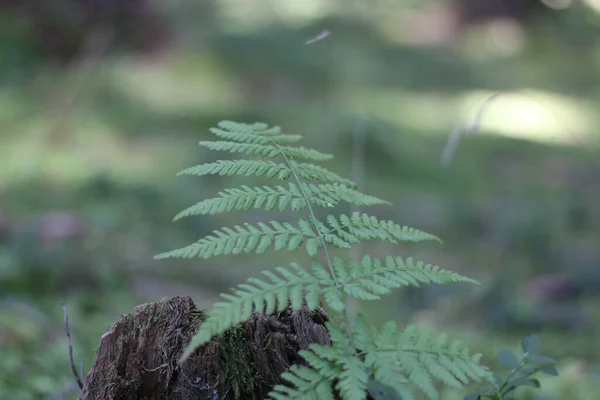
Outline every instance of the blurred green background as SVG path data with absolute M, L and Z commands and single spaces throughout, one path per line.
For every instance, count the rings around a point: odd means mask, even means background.
M 259 212 L 171 221 L 177 212 L 223 188 L 241 185 L 241 179 L 174 177 L 175 173 L 189 166 L 230 156 L 196 147 L 197 141 L 210 139 L 207 129 L 223 119 L 245 122 L 262 121 L 305 136 L 304 145 L 337 155 L 327 167 L 361 182 L 363 191 L 394 202 L 394 206 L 367 210 L 372 214 L 433 233 L 444 239 L 444 246 L 365 246 L 360 250 L 375 255 L 410 255 L 481 280 L 481 287 L 459 285 L 399 291 L 381 303 L 361 305 L 378 323 L 394 317 L 401 325 L 414 322 L 459 336 L 494 366 L 495 353 L 502 347 L 516 348 L 520 339 L 533 332 L 541 335 L 543 352 L 560 360 L 561 377 L 542 381 L 543 389 L 521 399 L 596 399 L 600 390 L 600 148 L 600 77 L 600 5 L 598 1 L 543 0 L 194 0 L 150 1 L 4 0 L 0 9 L 0 373 L 0 399 L 73 399 L 77 393 L 70 367 L 60 302 L 67 303 L 76 362 L 83 361 L 86 373 L 92 365 L 100 337 L 117 318 L 138 304 L 174 295 L 190 295 L 201 308 L 208 308 L 220 292 L 263 269 L 289 262 L 290 255 L 283 253 L 206 260 L 153 260 L 154 254 L 184 246 L 219 227 L 266 218 Z M 476 123 L 477 133 L 463 136 L 449 164 L 440 160 L 453 130 Z M 305 43 L 325 30 L 331 35 L 310 45 Z M 461 399 L 460 393 L 448 392 L 443 399 Z

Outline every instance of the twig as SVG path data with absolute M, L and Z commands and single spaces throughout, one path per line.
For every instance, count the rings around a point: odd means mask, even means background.
M 330 32 L 326 30 L 324 30 L 318 35 L 306 41 L 305 44 L 311 44 L 315 42 L 323 39 L 329 36 L 330 34 Z
M 465 128 L 461 127 L 459 123 L 453 131 L 448 140 L 448 142 L 441 155 L 441 163 L 444 167 L 448 166 L 452 159 L 463 135 L 468 135 L 476 133 L 480 127 L 483 114 L 491 102 L 501 95 L 499 93 L 494 93 L 486 99 L 480 107 L 473 123 Z
M 502 93 L 494 93 L 485 100 L 480 107 L 474 121 L 466 129 L 461 127 L 459 123 L 457 125 L 449 137 L 448 142 L 441 155 L 441 162 L 442 166 L 447 167 L 451 161 L 460 141 L 461 137 L 466 134 L 468 135 L 476 133 L 480 129 L 481 121 L 482 120 L 484 111 L 488 108 L 491 102 L 499 97 Z M 545 110 L 549 111 L 535 94 L 527 92 L 523 90 L 519 90 L 517 93 L 523 96 L 529 97 L 540 103 Z M 566 134 L 568 134 L 572 140 L 582 147 L 583 145 L 582 141 L 569 129 L 565 129 Z M 593 158 L 592 163 L 596 171 L 600 171 L 600 164 Z M 564 123 L 562 124 L 564 128 Z
M 76 379 L 78 386 L 82 391 L 84 387 L 84 383 L 83 378 L 78 372 L 73 359 L 73 348 L 70 333 L 68 322 L 68 315 L 66 306 L 63 302 L 62 304 L 64 315 L 65 329 L 68 340 L 69 351 L 70 361 L 71 367 Z M 83 363 L 82 366 L 83 368 Z

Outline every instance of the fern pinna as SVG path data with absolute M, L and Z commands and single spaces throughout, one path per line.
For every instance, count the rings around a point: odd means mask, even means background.
M 418 389 L 431 399 L 438 399 L 435 380 L 459 388 L 468 383 L 489 377 L 488 370 L 479 364 L 479 354 L 473 355 L 457 341 L 448 342 L 445 335 L 434 337 L 412 325 L 400 332 L 392 321 L 377 330 L 360 313 L 353 322 L 349 320 L 346 305 L 349 296 L 362 300 L 377 300 L 394 289 L 406 286 L 433 283 L 475 282 L 454 272 L 407 258 L 389 256 L 382 259 L 366 255 L 360 260 L 330 255 L 329 248 L 346 249 L 361 241 L 377 240 L 393 244 L 404 241 L 416 242 L 439 239 L 430 234 L 358 212 L 347 215 L 329 215 L 322 221 L 315 216 L 315 207 L 332 208 L 341 203 L 362 206 L 390 204 L 383 200 L 361 193 L 354 183 L 313 163 L 332 159 L 332 155 L 294 145 L 302 136 L 282 133 L 281 129 L 260 123 L 248 124 L 224 121 L 210 131 L 221 140 L 200 142 L 201 147 L 262 158 L 260 159 L 221 160 L 183 170 L 179 175 L 257 176 L 288 182 L 284 185 L 231 188 L 220 192 L 217 197 L 202 201 L 178 214 L 176 219 L 196 215 L 208 215 L 237 210 L 264 209 L 290 209 L 303 212 L 303 216 L 294 223 L 273 221 L 224 227 L 188 246 L 156 256 L 160 258 L 176 257 L 185 258 L 197 257 L 206 258 L 222 255 L 245 253 L 261 253 L 268 249 L 292 251 L 304 249 L 312 259 L 306 266 L 296 263 L 263 272 L 264 279 L 252 278 L 228 294 L 221 294 L 225 301 L 216 303 L 181 357 L 183 361 L 196 348 L 235 325 L 247 320 L 254 311 L 268 314 L 288 308 L 317 307 L 320 301 L 344 317 L 341 324 L 328 323 L 332 346 L 312 345 L 309 351 L 300 352 L 309 366 L 294 366 L 282 376 L 289 385 L 277 385 L 269 396 L 274 399 L 334 399 L 334 390 L 345 400 L 373 398 L 414 399 L 413 389 Z

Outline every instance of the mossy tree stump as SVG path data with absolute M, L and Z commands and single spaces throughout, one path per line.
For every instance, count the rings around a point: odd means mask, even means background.
M 85 386 L 79 397 L 80 400 L 149 400 L 153 399 L 186 400 L 264 399 L 274 385 L 281 382 L 279 375 L 292 365 L 304 363 L 298 352 L 313 343 L 330 344 L 329 334 L 324 324 L 328 318 L 326 313 L 320 309 L 313 311 L 306 309 L 295 311 L 287 310 L 270 316 L 255 314 L 246 322 L 231 329 L 200 348 L 180 366 L 177 361 L 196 330 L 206 317 L 205 313 L 197 309 L 190 297 L 172 297 L 161 301 L 137 306 L 132 314 L 122 316 L 101 339 L 95 363 L 85 380 Z

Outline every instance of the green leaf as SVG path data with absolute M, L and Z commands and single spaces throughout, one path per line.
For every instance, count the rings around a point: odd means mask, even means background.
M 256 226 L 246 223 L 243 227 L 238 225 L 231 228 L 226 227 L 213 231 L 213 235 L 206 236 L 195 243 L 186 247 L 154 256 L 158 259 L 165 258 L 188 258 L 199 257 L 204 259 L 222 255 L 235 254 L 241 251 L 248 253 L 252 252 L 261 253 L 274 246 L 277 251 L 286 248 L 299 248 L 298 241 L 307 239 L 315 238 L 314 232 L 303 225 L 304 221 L 300 219 L 298 228 L 287 222 L 283 224 L 273 220 L 267 224 L 262 222 L 257 223 Z M 293 245 L 289 244 L 293 241 Z
M 539 337 L 535 335 L 533 335 L 526 337 L 521 343 L 521 347 L 524 353 L 534 354 L 538 351 L 540 343 L 539 338 Z
M 357 356 L 353 355 L 346 358 L 339 359 L 338 363 L 342 368 L 336 388 L 340 391 L 344 400 L 365 400 L 368 380 L 369 377 L 364 364 Z
M 344 297 L 342 293 L 338 288 L 334 287 L 329 287 L 324 289 L 324 297 L 325 301 L 329 307 L 336 311 L 340 312 L 344 310 L 346 306 Z
M 509 350 L 505 349 L 501 349 L 498 353 L 498 358 L 501 364 L 507 368 L 511 370 L 515 369 L 518 367 L 519 363 L 517 356 L 512 352 Z
M 306 248 L 308 253 L 311 257 L 313 257 L 317 255 L 321 244 L 319 239 L 315 237 L 316 238 L 311 238 L 307 240 L 306 244 Z
M 558 376 L 559 374 L 556 368 L 552 367 L 542 367 L 544 368 L 540 368 L 540 371 L 548 375 L 554 376 Z
M 533 379 L 529 379 L 524 377 L 520 377 L 509 381 L 507 382 L 505 388 L 501 393 L 506 394 L 520 387 L 526 386 L 539 388 L 540 386 L 538 381 Z

